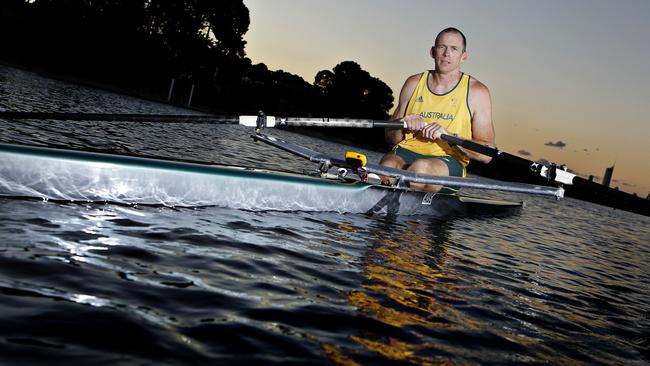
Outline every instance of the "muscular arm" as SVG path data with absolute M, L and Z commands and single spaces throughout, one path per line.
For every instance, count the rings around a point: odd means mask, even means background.
M 409 77 L 405 82 L 400 92 L 399 101 L 397 106 L 391 118 L 394 120 L 398 120 L 405 117 L 406 110 L 409 101 L 416 87 L 421 76 L 421 74 L 417 74 Z M 386 141 L 392 146 L 396 145 L 404 139 L 404 129 L 386 129 L 385 133 Z
M 488 88 L 478 80 L 472 78 L 470 84 L 469 105 L 472 112 L 472 141 L 495 148 L 495 133 L 492 118 L 492 110 L 490 93 Z M 462 149 L 464 153 L 472 159 L 486 163 L 490 162 L 492 158 L 466 149 Z

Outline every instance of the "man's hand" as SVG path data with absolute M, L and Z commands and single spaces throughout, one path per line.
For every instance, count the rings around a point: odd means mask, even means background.
M 413 114 L 405 117 L 402 119 L 406 124 L 408 130 L 416 132 L 420 131 L 422 136 L 428 139 L 433 140 L 439 139 L 441 134 L 449 134 L 442 126 L 436 123 L 427 124 L 421 116 Z
M 419 131 L 420 131 L 427 126 L 427 124 L 425 120 L 420 116 L 415 114 L 411 114 L 401 119 L 406 125 L 406 129 L 414 132 Z
M 444 134 L 448 135 L 449 133 L 440 125 L 436 123 L 428 124 L 428 125 L 422 129 L 422 135 L 426 138 L 433 140 L 439 139 L 442 134 Z

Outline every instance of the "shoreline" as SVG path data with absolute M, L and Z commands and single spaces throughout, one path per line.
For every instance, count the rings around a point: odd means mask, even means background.
M 43 68 L 33 67 L 15 63 L 4 59 L 0 59 L 0 65 L 5 67 L 12 68 L 27 72 L 30 72 L 46 78 L 77 85 L 114 93 L 130 97 L 171 106 L 214 115 L 215 111 L 213 111 L 171 102 L 165 99 L 150 94 L 142 93 L 116 85 L 85 78 L 70 74 L 56 73 Z

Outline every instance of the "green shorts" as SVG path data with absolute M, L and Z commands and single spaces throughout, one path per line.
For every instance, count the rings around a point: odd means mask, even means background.
M 405 161 L 407 165 L 411 165 L 415 161 L 419 159 L 436 159 L 444 162 L 448 168 L 450 176 L 460 177 L 464 177 L 464 167 L 456 158 L 447 155 L 441 156 L 432 156 L 419 154 L 407 149 L 397 146 L 390 152 L 393 154 L 400 157 Z M 449 193 L 459 190 L 461 187 L 448 186 L 444 186 L 440 192 Z

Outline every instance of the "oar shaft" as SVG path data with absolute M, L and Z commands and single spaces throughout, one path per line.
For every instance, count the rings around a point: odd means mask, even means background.
M 404 128 L 405 126 L 404 122 L 403 122 L 396 120 L 390 120 L 388 121 L 373 121 L 373 127 L 378 128 Z
M 363 119 L 345 119 L 323 118 L 301 118 L 289 117 L 287 118 L 276 118 L 276 125 L 280 125 L 300 127 L 336 127 L 359 128 L 404 128 L 404 123 L 400 121 Z
M 91 113 L 45 112 L 28 112 L 0 111 L 0 118 L 23 120 L 57 120 L 80 121 L 118 121 L 141 122 L 173 122 L 177 123 L 200 122 L 217 122 L 223 124 L 236 124 L 240 122 L 238 116 L 195 115 L 185 114 L 143 114 L 121 113 Z
M 440 138 L 445 141 L 453 145 L 456 145 L 490 157 L 497 157 L 500 153 L 500 151 L 494 148 L 474 142 L 474 141 L 467 140 L 454 136 L 442 134 Z
M 522 183 L 507 182 L 485 179 L 477 179 L 446 176 L 423 175 L 408 171 L 386 167 L 381 165 L 373 164 L 369 164 L 364 167 L 369 173 L 400 178 L 411 183 L 454 186 L 481 189 L 544 195 L 553 196 L 559 198 L 563 197 L 565 191 L 561 188 L 526 184 Z

